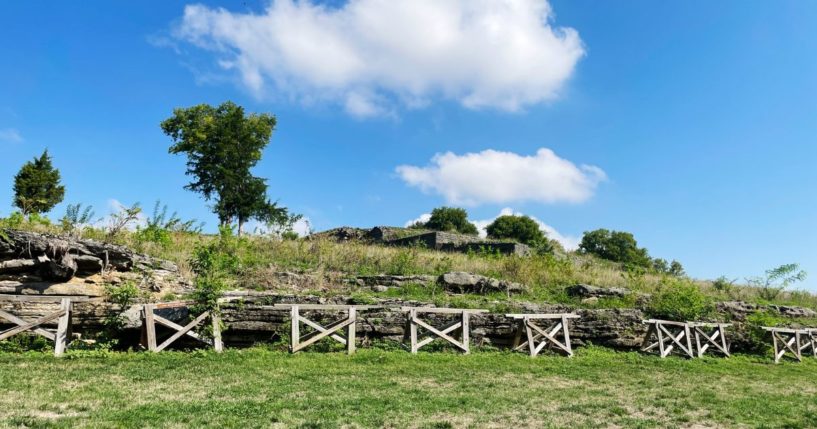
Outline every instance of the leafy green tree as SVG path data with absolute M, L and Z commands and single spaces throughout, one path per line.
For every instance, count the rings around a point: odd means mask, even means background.
M 161 123 L 161 129 L 175 141 L 169 149 L 170 154 L 187 154 L 187 174 L 195 179 L 184 188 L 201 194 L 206 200 L 214 202 L 213 211 L 217 214 L 221 226 L 226 226 L 237 220 L 239 236 L 248 220 L 255 219 L 268 223 L 292 219 L 287 209 L 268 199 L 266 179 L 255 177 L 250 171 L 261 159 L 263 149 L 268 145 L 276 123 L 275 117 L 266 113 L 245 115 L 243 108 L 231 102 L 226 102 L 216 107 L 204 104 L 191 107 L 175 109 L 173 116 Z
M 14 205 L 19 208 L 23 215 L 40 214 L 48 212 L 63 200 L 66 188 L 60 183 L 61 179 L 59 170 L 53 167 L 51 158 L 46 149 L 40 157 L 24 164 L 14 179 Z
M 676 260 L 673 260 L 670 264 L 669 270 L 668 273 L 673 276 L 680 277 L 685 275 L 685 271 L 681 263 Z
M 438 231 L 455 232 L 472 235 L 477 235 L 478 231 L 475 225 L 468 221 L 468 216 L 466 210 L 461 208 L 445 207 L 434 208 L 431 214 L 430 219 L 425 223 L 424 227 L 429 229 Z
M 528 216 L 503 215 L 495 219 L 486 229 L 489 238 L 500 239 L 510 239 L 518 241 L 525 244 L 532 245 L 545 241 L 545 235 L 540 228 L 538 223 Z
M 759 297 L 766 300 L 771 301 L 777 298 L 781 292 L 796 282 L 800 282 L 806 280 L 807 274 L 805 271 L 800 269 L 799 264 L 793 263 L 791 264 L 786 264 L 765 271 L 765 275 L 746 279 L 749 285 L 757 288 Z
M 684 269 L 681 263 L 674 259 L 670 264 L 665 259 L 657 258 L 652 261 L 653 270 L 659 273 L 666 274 L 677 277 L 681 277 L 685 275 Z
M 647 268 L 651 268 L 652 261 L 648 254 L 646 249 L 638 247 L 637 242 L 631 233 L 616 231 L 612 231 L 605 229 L 599 229 L 585 233 L 579 246 L 579 250 L 583 253 L 592 254 L 601 258 L 629 265 Z

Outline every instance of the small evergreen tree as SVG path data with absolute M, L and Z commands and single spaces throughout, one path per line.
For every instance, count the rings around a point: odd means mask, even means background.
M 65 187 L 60 182 L 61 178 L 59 170 L 53 167 L 51 158 L 46 149 L 41 156 L 24 164 L 14 179 L 14 206 L 18 207 L 23 215 L 40 214 L 47 213 L 55 206 L 64 200 Z
M 431 214 L 430 219 L 425 223 L 424 227 L 432 230 L 450 232 L 455 232 L 472 235 L 477 235 L 478 231 L 475 225 L 468 221 L 468 216 L 466 210 L 461 208 L 445 207 L 434 208 Z
M 538 223 L 528 216 L 503 215 L 494 220 L 486 229 L 489 238 L 500 239 L 510 239 L 518 241 L 524 244 L 533 245 L 545 241 L 545 236 L 540 228 Z

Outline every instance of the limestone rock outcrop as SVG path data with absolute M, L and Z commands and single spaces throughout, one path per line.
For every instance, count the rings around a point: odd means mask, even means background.
M 104 293 L 103 285 L 130 281 L 151 292 L 182 292 L 189 289 L 189 282 L 184 279 L 175 264 L 136 253 L 126 247 L 92 240 L 84 240 L 16 230 L 2 230 L 0 234 L 0 293 L 13 294 L 75 295 L 100 296 Z

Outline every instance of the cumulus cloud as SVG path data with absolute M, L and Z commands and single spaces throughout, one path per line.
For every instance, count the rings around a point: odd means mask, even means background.
M 558 241 L 567 250 L 574 250 L 578 248 L 580 239 L 576 237 L 562 234 L 553 227 L 545 223 L 539 219 L 533 216 L 528 216 L 538 224 L 540 229 L 545 233 L 548 238 Z M 502 209 L 498 215 L 490 219 L 470 221 L 477 226 L 479 234 L 483 238 L 487 236 L 487 226 L 491 224 L 497 217 L 508 215 L 521 216 L 525 214 L 515 211 L 511 208 L 506 207 Z M 427 222 L 430 218 L 430 213 L 424 213 L 417 218 L 407 221 L 403 226 L 408 227 L 417 222 Z
M 11 128 L 4 129 L 0 129 L 0 142 L 13 143 L 20 143 L 24 140 L 18 130 Z
M 405 222 L 404 227 L 409 227 L 415 224 L 420 223 L 425 223 L 429 221 L 431 217 L 431 213 L 426 213 L 422 214 L 417 218 Z
M 312 0 L 275 0 L 260 14 L 235 12 L 198 4 L 186 6 L 181 22 L 174 30 L 175 37 L 217 54 L 220 68 L 235 71 L 245 86 L 259 96 L 275 93 L 308 103 L 330 101 L 341 105 L 351 114 L 364 117 L 391 113 L 396 105 L 412 108 L 424 106 L 432 99 L 453 100 L 469 108 L 492 108 L 515 111 L 556 97 L 584 53 L 582 41 L 574 28 L 553 26 L 553 11 L 546 0 L 350 0 L 338 7 L 317 4 Z
M 532 156 L 525 156 L 510 152 L 491 150 L 460 155 L 449 152 L 434 155 L 429 166 L 423 167 L 404 165 L 396 167 L 396 171 L 403 181 L 428 193 L 436 193 L 442 195 L 448 203 L 472 206 L 487 203 L 501 204 L 526 201 L 544 203 L 555 203 L 560 202 L 577 203 L 585 201 L 592 196 L 598 184 L 606 179 L 606 174 L 599 167 L 588 165 L 577 166 L 571 162 L 557 156 L 552 150 L 541 148 Z

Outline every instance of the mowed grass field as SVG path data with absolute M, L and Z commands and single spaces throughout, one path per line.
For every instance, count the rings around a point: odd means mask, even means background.
M 221 355 L 209 352 L 117 353 L 76 352 L 60 359 L 42 353 L 0 354 L 0 427 L 191 427 L 290 428 L 382 427 L 409 428 L 625 427 L 648 428 L 762 427 L 817 428 L 817 359 L 810 358 L 801 363 L 772 364 L 769 358 L 742 356 L 688 360 L 676 357 L 665 359 L 592 347 L 579 348 L 576 358 L 545 356 L 532 359 L 524 355 L 501 352 L 476 352 L 466 357 L 448 352 L 424 353 L 414 356 L 402 351 L 363 349 L 352 357 L 339 353 L 306 353 L 295 355 L 263 349 L 229 350 Z

